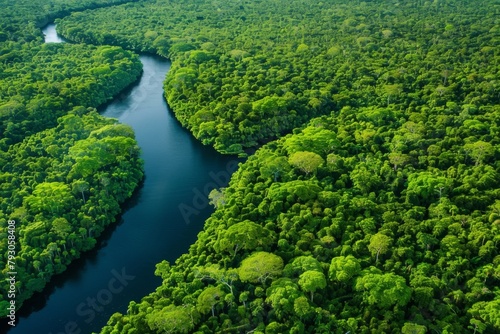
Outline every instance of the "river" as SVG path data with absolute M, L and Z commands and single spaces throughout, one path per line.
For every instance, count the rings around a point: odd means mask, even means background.
M 163 95 L 162 82 L 170 67 L 169 61 L 151 55 L 140 55 L 144 72 L 139 82 L 128 89 L 101 110 L 103 115 L 117 118 L 133 128 L 145 162 L 145 179 L 143 184 L 126 205 L 123 213 L 116 225 L 111 227 L 99 238 L 96 248 L 72 263 L 65 272 L 55 277 L 45 290 L 26 302 L 22 309 L 17 312 L 17 326 L 8 330 L 9 334 L 81 334 L 99 331 L 114 312 L 125 313 L 130 300 L 138 301 L 161 284 L 161 278 L 154 276 L 155 264 L 165 259 L 172 263 L 196 240 L 196 235 L 203 227 L 203 223 L 213 210 L 206 199 L 206 193 L 215 186 L 219 187 L 228 181 L 230 175 L 236 168 L 237 160 L 231 157 L 220 155 L 213 148 L 204 146 L 193 138 L 180 124 L 169 110 Z M 43 30 L 47 42 L 64 42 L 56 34 L 54 25 L 49 25 Z

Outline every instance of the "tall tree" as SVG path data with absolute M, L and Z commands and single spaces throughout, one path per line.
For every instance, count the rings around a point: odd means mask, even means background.
M 240 278 L 243 282 L 251 282 L 255 283 L 259 282 L 264 285 L 268 279 L 274 279 L 281 276 L 283 268 L 283 262 L 282 258 L 274 254 L 266 252 L 256 252 L 243 260 L 238 270 Z

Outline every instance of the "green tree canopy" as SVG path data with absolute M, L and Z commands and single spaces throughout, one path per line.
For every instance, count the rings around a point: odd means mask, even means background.
M 382 274 L 377 270 L 363 273 L 356 280 L 355 289 L 358 291 L 363 292 L 363 298 L 366 303 L 382 308 L 388 308 L 395 305 L 405 306 L 410 301 L 411 293 L 411 289 L 407 286 L 404 278 L 392 273 Z
M 324 163 L 323 157 L 322 159 L 320 155 L 312 152 L 302 151 L 304 152 L 297 152 L 293 154 L 289 158 L 289 163 L 293 166 L 303 171 L 307 175 L 316 171 L 318 167 Z
M 267 279 L 274 279 L 281 276 L 284 264 L 282 258 L 274 254 L 262 251 L 260 252 L 255 252 L 243 260 L 238 270 L 240 278 L 244 282 L 248 281 L 248 282 L 265 284 Z

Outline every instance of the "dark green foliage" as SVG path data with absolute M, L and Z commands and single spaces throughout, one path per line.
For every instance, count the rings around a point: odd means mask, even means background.
M 130 196 L 143 177 L 140 153 L 131 128 L 100 116 L 94 108 L 108 101 L 138 78 L 143 68 L 137 55 L 117 47 L 56 44 L 42 44 L 40 27 L 55 17 L 66 14 L 71 10 L 108 5 L 118 1 L 59 1 L 55 3 L 35 0 L 31 1 L 0 1 L 2 12 L 0 16 L 0 236 L 0 267 L 5 276 L 9 269 L 7 262 L 7 220 L 16 220 L 16 256 L 14 260 L 16 271 L 16 308 L 20 307 L 34 292 L 41 291 L 53 275 L 63 272 L 71 261 L 79 257 L 81 253 L 94 247 L 97 238 L 108 224 L 113 223 L 120 210 L 120 205 Z M 0 285 L 0 316 L 7 315 L 7 285 L 3 281 Z
M 460 113 L 459 106 L 463 104 L 470 114 L 480 105 L 491 103 L 498 100 L 498 29 L 495 17 L 498 12 L 498 3 L 488 0 L 472 1 L 462 0 L 419 1 L 371 1 L 329 0 L 318 2 L 295 0 L 215 2 L 203 0 L 160 1 L 134 3 L 72 15 L 59 21 L 58 30 L 70 40 L 99 44 L 113 44 L 140 51 L 154 52 L 172 59 L 172 68 L 165 83 L 166 96 L 180 122 L 191 131 L 196 138 L 224 153 L 234 153 L 289 132 L 313 117 L 326 114 L 343 107 L 396 106 L 397 111 L 424 107 L 447 108 Z M 394 120 L 398 113 L 382 111 L 365 116 L 377 126 Z M 418 120 L 401 139 L 410 144 L 420 136 Z M 487 130 L 480 122 L 469 125 L 470 129 Z M 445 117 L 440 117 L 442 132 L 449 126 Z M 373 135 L 373 128 L 359 135 L 366 139 Z
M 234 175 L 228 187 L 210 194 L 217 208 L 193 246 L 172 265 L 162 261 L 155 270 L 164 283 L 139 303 L 131 302 L 127 314 L 114 314 L 102 333 L 227 332 L 282 333 L 493 333 L 500 332 L 499 299 L 500 269 L 500 213 L 498 69 L 499 52 L 498 3 L 492 0 L 388 1 L 274 1 L 220 2 L 197 0 L 137 2 L 73 15 L 57 22 L 60 31 L 72 41 L 116 45 L 145 52 L 154 52 L 172 59 L 172 68 L 165 82 L 166 96 L 180 122 L 202 141 L 225 153 L 241 153 L 244 149 L 289 132 L 293 133 L 258 150 Z M 49 240 L 38 261 L 34 261 L 32 270 L 51 269 L 60 251 L 57 240 L 70 239 L 72 232 L 61 216 L 48 223 L 43 219 L 76 202 L 88 206 L 96 187 L 92 175 L 117 163 L 103 155 L 113 142 L 119 149 L 131 141 L 102 138 L 108 128 L 64 148 L 68 153 L 57 168 L 69 167 L 64 179 L 39 171 L 28 190 L 16 197 L 14 217 L 30 216 L 30 210 L 44 208 L 23 233 L 36 242 L 48 232 L 60 239 Z M 28 111 L 21 101 L 10 100 L 1 114 L 24 120 Z M 44 150 L 43 141 L 34 135 L 23 152 L 26 157 Z M 78 129 L 80 122 L 68 115 L 58 129 Z M 89 221 L 83 213 L 78 233 L 88 241 Z M 16 52 L 1 52 L 2 62 L 15 62 Z M 45 148 L 48 155 L 58 157 L 60 147 L 54 144 Z M 110 73 L 105 65 L 94 68 L 95 77 Z M 28 289 L 40 289 L 43 277 L 31 281 Z M 0 175 L 10 185 L 17 175 L 11 172 Z M 111 179 L 102 177 L 100 186 L 108 187 Z M 11 150 L 0 157 L 7 165 Z M 49 167 L 43 155 L 36 163 Z M 26 95 L 36 92 L 36 87 L 27 87 Z M 23 45 L 10 42 L 13 50 Z M 99 160 L 84 155 L 87 150 Z M 11 38 L 4 32 L 0 40 Z
M 332 0 L 320 2 L 284 1 L 218 3 L 192 0 L 173 3 L 160 0 L 153 4 L 120 6 L 83 16 L 75 15 L 61 21 L 61 31 L 71 38 L 92 18 L 93 27 L 83 40 L 99 41 L 105 31 L 117 30 L 113 37 L 122 46 L 157 52 L 173 59 L 173 66 L 165 85 L 167 97 L 181 123 L 202 141 L 224 152 L 255 145 L 259 140 L 277 136 L 318 115 L 306 127 L 259 149 L 234 175 L 212 215 L 194 245 L 173 265 L 160 264 L 157 271 L 164 284 L 139 303 L 132 302 L 126 315 L 115 315 L 101 333 L 160 333 L 145 321 L 145 314 L 175 307 L 195 308 L 201 299 L 210 301 L 186 325 L 192 332 L 317 333 L 500 333 L 499 301 L 500 267 L 500 164 L 500 111 L 498 103 L 498 30 L 494 16 L 500 12 L 496 1 L 354 1 Z M 248 237 L 269 230 L 265 245 Z M 132 7 L 138 15 L 128 19 Z
M 0 130 L 2 134 L 0 141 L 0 148 L 5 150 L 8 145 L 18 142 L 25 136 L 29 135 L 56 125 L 57 118 L 63 115 L 75 106 L 82 105 L 89 107 L 96 107 L 106 102 L 138 78 L 142 70 L 138 56 L 117 47 L 96 47 L 81 45 L 57 44 L 44 44 L 27 48 L 21 48 L 16 54 L 16 59 L 10 62 L 0 63 L 0 69 L 3 73 L 0 79 Z M 66 127 L 68 132 L 76 124 L 67 123 Z M 16 46 L 22 44 L 12 44 L 8 47 Z
M 103 329 L 103 333 L 122 332 L 124 323 L 142 322 L 146 308 L 159 309 L 171 304 L 179 307 L 185 303 L 194 307 L 197 296 L 213 286 L 220 288 L 228 298 L 214 300 L 214 319 L 206 310 L 189 325 L 201 332 L 252 330 L 263 332 L 381 332 L 388 333 L 438 331 L 451 333 L 498 332 L 499 270 L 500 212 L 499 173 L 500 122 L 498 105 L 478 106 L 475 117 L 490 124 L 488 133 L 462 138 L 439 134 L 440 125 L 433 120 L 444 110 L 427 108 L 417 111 L 398 112 L 392 107 L 382 109 L 345 107 L 338 113 L 315 119 L 304 129 L 261 148 L 242 165 L 224 191 L 225 204 L 217 208 L 188 254 L 183 255 L 173 266 L 164 266 L 156 272 L 165 280 L 156 292 L 142 300 L 140 309 L 129 308 L 129 312 Z M 264 167 L 273 159 L 288 159 L 308 145 L 320 132 L 325 140 L 336 144 L 317 153 L 325 162 L 313 173 L 306 174 L 299 169 L 284 169 L 278 182 Z M 417 118 L 424 130 L 413 145 L 398 144 L 400 154 L 408 158 L 395 169 L 392 154 L 398 137 L 407 135 L 411 122 Z M 464 151 L 465 144 L 476 142 L 488 143 L 494 151 L 480 163 Z M 191 273 L 195 265 L 199 272 L 235 270 L 240 276 L 233 275 L 230 284 L 225 284 L 213 274 L 209 280 Z M 366 115 L 383 112 L 398 114 L 398 120 L 375 128 L 372 121 L 366 121 Z M 465 131 L 461 114 L 448 114 L 450 123 L 457 132 Z M 272 238 L 262 245 L 248 237 L 265 231 Z M 141 327 L 143 333 L 157 333 L 152 327 Z M 359 135 L 372 129 L 376 131 L 366 139 Z M 182 292 L 183 301 L 173 297 Z
M 110 6 L 127 2 L 132 0 L 60 0 L 56 1 L 36 0 L 23 1 L 19 0 L 14 1 L 6 0 L 0 0 L 0 8 L 2 8 L 2 12 L 0 16 L 0 43 L 7 40 L 27 43 L 35 41 L 39 42 L 43 40 L 43 35 L 39 29 L 51 22 L 56 18 L 68 15 L 73 11 Z
M 58 119 L 58 126 L 27 137 L 20 143 L 10 146 L 8 151 L 3 153 L 4 162 L 0 176 L 8 182 L 3 182 L 0 197 L 0 235 L 7 235 L 7 219 L 16 220 L 17 245 L 16 270 L 18 274 L 18 294 L 15 301 L 20 305 L 36 291 L 40 291 L 53 275 L 62 272 L 71 261 L 80 256 L 81 252 L 91 249 L 104 228 L 113 222 L 120 209 L 120 204 L 132 195 L 133 191 L 142 179 L 142 162 L 139 158 L 139 149 L 129 128 L 117 124 L 116 120 L 108 119 L 98 115 L 94 109 L 83 116 L 75 116 L 76 109 L 71 113 Z M 97 140 L 95 133 L 102 133 L 103 127 L 117 127 L 123 130 L 100 135 Z M 0 261 L 1 268 L 6 268 L 7 259 L 3 252 Z M 0 288 L 2 294 L 1 304 L 6 296 L 6 285 L 2 284 Z M 7 249 L 7 238 L 1 238 L 0 249 Z M 64 131 L 68 123 L 73 125 L 71 131 Z M 4 316 L 6 308 L 3 308 L 0 314 Z M 50 153 L 57 149 L 57 154 Z

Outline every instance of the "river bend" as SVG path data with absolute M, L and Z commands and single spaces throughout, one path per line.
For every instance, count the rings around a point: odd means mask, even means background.
M 41 334 L 73 334 L 98 332 L 114 312 L 126 312 L 130 300 L 138 301 L 161 284 L 161 279 L 154 276 L 155 264 L 164 259 L 173 262 L 195 241 L 197 233 L 202 229 L 204 221 L 212 211 L 204 194 L 215 186 L 219 187 L 228 181 L 230 174 L 235 170 L 237 161 L 233 158 L 221 155 L 211 148 L 204 146 L 193 138 L 172 115 L 163 97 L 162 83 L 170 67 L 169 61 L 151 55 L 140 55 L 144 71 L 140 80 L 101 110 L 103 115 L 117 118 L 133 128 L 145 162 L 145 179 L 142 186 L 128 203 L 118 222 L 107 230 L 98 240 L 96 248 L 71 264 L 67 271 L 55 277 L 42 293 L 36 295 L 17 312 L 18 320 L 16 327 L 9 329 L 8 334 L 36 333 Z M 65 42 L 56 34 L 54 25 L 49 25 L 43 30 L 47 42 Z

